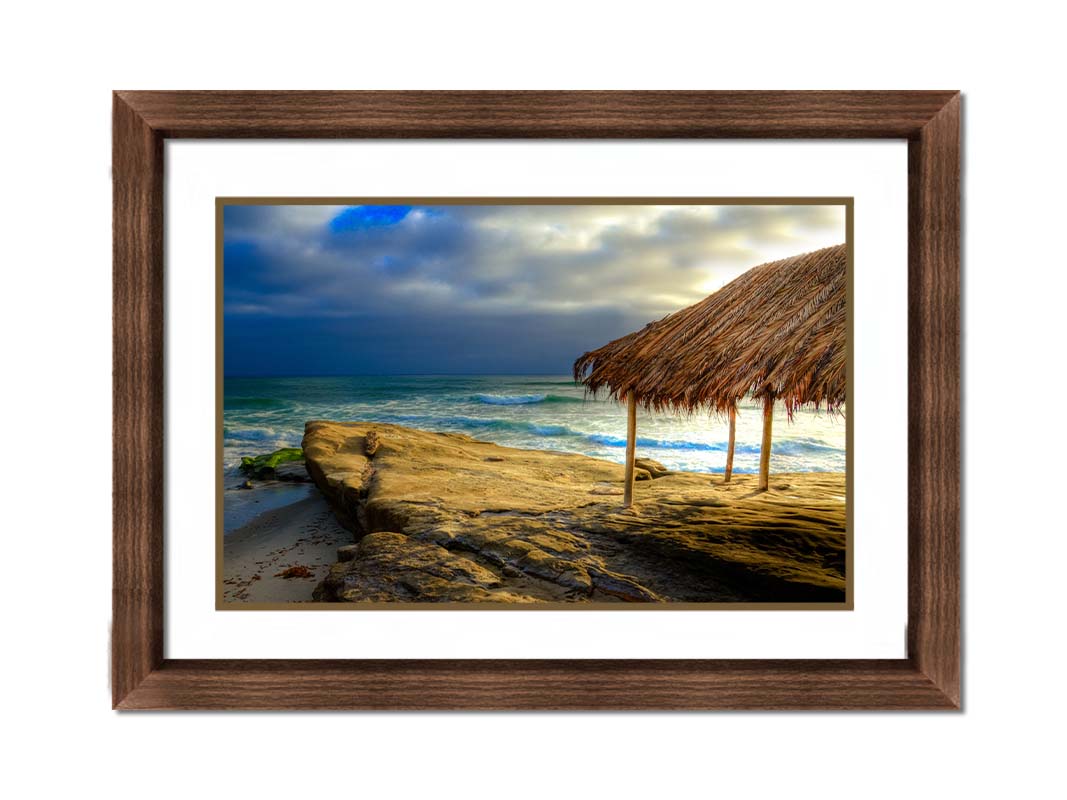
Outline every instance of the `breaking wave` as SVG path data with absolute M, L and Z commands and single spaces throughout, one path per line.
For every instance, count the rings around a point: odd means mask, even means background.
M 505 395 L 485 394 L 476 394 L 471 397 L 471 401 L 492 405 L 524 405 L 546 403 L 580 403 L 585 402 L 580 398 L 548 394 Z

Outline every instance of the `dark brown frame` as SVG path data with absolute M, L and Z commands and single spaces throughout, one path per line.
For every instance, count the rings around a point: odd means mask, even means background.
M 960 93 L 953 91 L 855 92 L 656 92 L 116 92 L 113 97 L 114 434 L 112 694 L 117 709 L 960 709 Z M 838 138 L 907 139 L 909 148 L 909 478 L 907 659 L 882 660 L 167 660 L 163 653 L 163 353 L 163 141 L 168 138 L 502 138 L 517 139 Z

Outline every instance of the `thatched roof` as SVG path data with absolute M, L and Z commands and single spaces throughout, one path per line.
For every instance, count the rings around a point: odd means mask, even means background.
M 770 395 L 784 403 L 790 414 L 804 404 L 836 410 L 846 401 L 846 248 L 843 244 L 754 267 L 705 299 L 579 357 L 574 364 L 574 376 L 594 394 L 606 389 L 612 398 L 621 399 L 633 392 L 639 404 L 649 409 L 691 412 L 701 408 L 723 413 L 747 395 L 762 397 Z

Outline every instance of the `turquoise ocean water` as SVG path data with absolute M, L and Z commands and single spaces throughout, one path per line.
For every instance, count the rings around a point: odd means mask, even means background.
M 224 388 L 224 456 L 227 474 L 234 474 L 241 457 L 299 445 L 305 421 L 312 419 L 390 422 L 424 430 L 458 432 L 506 446 L 579 453 L 622 463 L 625 445 L 625 408 L 616 402 L 590 399 L 568 376 L 358 376 L 354 377 L 226 378 Z M 698 413 L 689 417 L 638 411 L 638 456 L 657 459 L 670 469 L 715 473 L 724 469 L 728 428 L 725 420 Z M 790 423 L 783 409 L 776 409 L 771 472 L 818 471 L 845 471 L 845 416 L 801 410 Z M 761 410 L 755 403 L 743 404 L 738 417 L 734 467 L 737 473 L 757 472 L 761 429 Z

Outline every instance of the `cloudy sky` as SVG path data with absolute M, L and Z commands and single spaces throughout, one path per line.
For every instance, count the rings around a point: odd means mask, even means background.
M 706 296 L 754 265 L 845 241 L 843 206 L 636 206 L 632 205 L 360 206 L 298 206 L 226 206 L 224 216 L 224 260 L 225 370 L 228 375 L 442 374 L 564 374 L 578 355 Z

